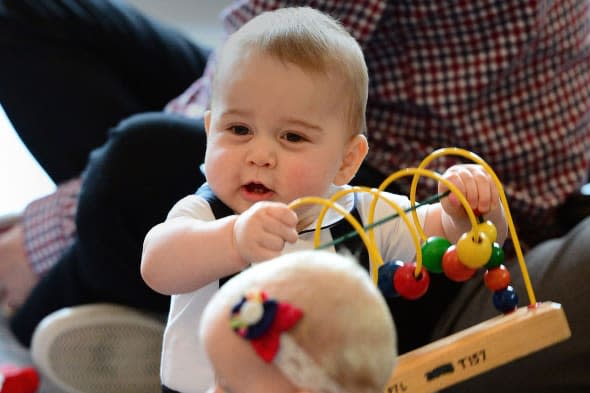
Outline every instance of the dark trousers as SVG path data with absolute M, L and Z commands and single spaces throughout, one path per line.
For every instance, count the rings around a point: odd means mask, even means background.
M 54 181 L 59 182 L 78 176 L 87 164 L 89 152 L 107 141 L 107 130 L 129 115 L 149 111 L 159 111 L 171 99 L 178 95 L 203 73 L 207 52 L 170 28 L 154 22 L 120 1 L 84 0 L 0 0 L 0 101 L 23 141 Z
M 23 344 L 29 345 L 33 330 L 43 317 L 63 306 L 108 301 L 159 311 L 167 310 L 169 299 L 148 289 L 139 276 L 139 263 L 142 240 L 148 229 L 162 219 L 175 201 L 195 189 L 204 180 L 197 167 L 204 154 L 205 136 L 200 122 L 160 112 L 167 102 L 178 95 L 203 73 L 208 52 L 173 30 L 147 18 L 123 2 L 98 0 L 0 0 L 0 102 L 24 142 L 56 183 L 85 174 L 77 220 L 78 234 L 74 244 L 43 279 L 11 321 L 12 330 Z M 133 142 L 137 130 L 141 130 L 141 142 Z
M 198 168 L 205 151 L 205 134 L 198 122 L 182 117 L 158 113 L 149 113 L 131 117 L 112 130 L 105 145 L 92 153 L 80 199 L 76 221 L 78 232 L 74 245 L 43 278 L 23 305 L 11 320 L 11 328 L 22 343 L 28 346 L 33 331 L 40 320 L 51 312 L 63 307 L 96 302 L 110 302 L 161 313 L 167 312 L 170 298 L 156 293 L 147 287 L 140 275 L 139 269 L 143 239 L 150 228 L 165 219 L 167 213 L 174 203 L 187 194 L 193 193 L 205 179 Z

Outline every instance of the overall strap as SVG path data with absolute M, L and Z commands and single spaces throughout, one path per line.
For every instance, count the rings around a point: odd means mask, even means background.
M 335 245 L 336 250 L 339 252 L 342 250 L 348 250 L 368 272 L 370 268 L 368 251 L 359 235 L 347 239 L 340 243 Z M 329 228 L 332 236 L 334 240 L 356 230 L 353 227 L 347 220 L 343 218 Z M 364 225 L 355 203 L 355 205 L 349 213 L 362 225 Z M 356 199 L 356 193 L 355 195 L 355 201 Z
M 214 215 L 215 219 L 219 219 L 235 214 L 231 209 L 216 196 L 208 184 L 204 183 L 196 192 L 196 196 L 197 195 L 206 200 L 209 204 Z M 238 273 L 223 277 L 219 279 L 219 288 L 226 282 L 230 279 Z
M 206 200 L 209 204 L 216 219 L 223 218 L 235 214 L 234 212 L 217 197 L 207 183 L 205 183 L 196 191 L 196 195 L 197 195 Z

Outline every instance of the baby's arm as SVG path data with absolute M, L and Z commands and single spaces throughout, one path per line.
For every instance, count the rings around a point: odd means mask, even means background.
M 184 293 L 198 289 L 222 277 L 241 271 L 251 263 L 266 260 L 280 254 L 286 242 L 295 242 L 297 238 L 296 226 L 297 222 L 297 215 L 284 204 L 272 202 L 259 202 L 240 215 L 234 215 L 212 221 L 204 221 L 189 217 L 176 217 L 157 225 L 148 232 L 144 241 L 141 266 L 142 277 L 151 288 L 161 293 L 168 294 Z
M 502 205 L 500 204 L 499 191 L 491 176 L 480 165 L 472 164 L 463 164 L 450 167 L 443 175 L 444 178 L 454 184 L 464 195 L 472 209 L 477 210 L 484 215 L 485 219 L 493 222 L 497 230 L 497 237 L 496 242 L 502 244 L 507 237 L 507 224 Z M 440 203 L 429 206 L 425 218 L 424 229 L 427 236 L 442 236 L 455 243 L 461 235 L 470 230 L 472 226 L 467 214 L 456 195 L 452 193 L 447 198 L 443 198 Z M 448 188 L 440 181 L 438 188 L 439 193 L 445 192 Z

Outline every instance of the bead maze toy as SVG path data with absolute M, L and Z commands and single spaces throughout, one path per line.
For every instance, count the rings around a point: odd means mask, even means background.
M 314 235 L 314 248 L 325 248 L 320 243 L 320 228 L 325 215 L 329 209 L 335 210 L 349 222 L 356 232 L 351 234 L 360 236 L 369 253 L 371 278 L 385 296 L 401 296 L 410 300 L 420 298 L 428 289 L 430 274 L 445 274 L 448 279 L 459 282 L 473 278 L 477 269 L 484 268 L 484 285 L 491 291 L 493 303 L 500 315 L 400 356 L 384 393 L 428 393 L 437 391 L 567 339 L 571 334 L 565 313 L 560 304 L 551 301 L 537 302 L 502 184 L 490 166 L 476 154 L 460 148 L 444 148 L 433 152 L 422 161 L 418 167 L 403 169 L 392 174 L 376 189 L 356 186 L 337 193 L 329 199 L 314 197 L 303 197 L 292 202 L 289 207 L 294 208 L 307 204 L 322 204 Z M 451 183 L 435 172 L 425 169 L 431 161 L 443 155 L 457 155 L 481 165 L 490 175 L 498 188 L 510 235 L 529 300 L 528 306 L 518 308 L 518 297 L 510 283 L 511 277 L 504 265 L 504 251 L 495 241 L 497 233 L 494 225 L 472 210 L 464 195 Z M 467 232 L 453 245 L 446 239 L 438 237 L 427 238 L 420 224 L 416 209 L 416 190 L 420 176 L 428 177 L 443 183 L 450 190 L 437 198 L 441 199 L 452 192 L 464 208 L 471 224 L 471 230 Z M 391 218 L 401 218 L 409 230 L 416 248 L 416 262 L 388 261 L 384 262 L 375 244 L 373 228 Z M 364 227 L 336 201 L 351 192 L 367 192 L 373 195 L 367 222 Z M 393 182 L 405 176 L 412 176 L 409 199 L 411 220 L 402 208 L 380 194 Z M 373 222 L 377 200 L 387 203 L 396 213 L 378 222 Z

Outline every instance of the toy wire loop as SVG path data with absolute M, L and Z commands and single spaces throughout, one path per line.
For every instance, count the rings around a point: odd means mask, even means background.
M 493 170 L 481 157 L 474 153 L 461 148 L 454 147 L 452 148 L 442 148 L 435 151 L 428 155 L 420 164 L 417 168 L 425 168 L 432 160 L 445 155 L 455 155 L 464 157 L 482 166 L 485 170 L 492 178 L 498 190 L 509 230 L 514 246 L 515 251 L 529 300 L 531 306 L 536 304 L 536 299 L 524 258 L 520 244 L 509 208 L 507 199 L 501 182 Z M 417 174 L 413 179 L 410 192 L 410 200 L 415 201 L 416 192 L 418 180 Z M 470 207 L 466 211 L 473 213 Z M 412 211 L 413 215 L 416 212 Z
M 337 192 L 329 199 L 334 202 L 338 200 L 347 194 L 355 192 L 364 192 L 371 193 L 374 197 L 375 206 L 377 200 L 380 199 L 391 207 L 405 223 L 413 239 L 416 250 L 417 269 L 415 275 L 419 276 L 422 259 L 422 254 L 419 239 L 414 226 L 412 225 L 404 211 L 400 206 L 391 200 L 383 196 L 379 190 L 360 186 L 354 186 L 349 189 L 345 189 Z M 378 258 L 374 259 L 370 257 L 371 275 L 374 282 L 377 283 L 378 273 L 378 269 L 383 263 L 382 256 L 377 252 Z M 324 206 L 318 218 L 316 228 L 315 247 L 319 247 L 319 230 L 323 221 L 324 217 L 328 210 L 328 206 Z M 367 226 L 369 239 L 373 247 L 377 249 L 374 231 L 374 215 L 371 215 Z
M 340 205 L 330 200 L 319 197 L 308 196 L 296 199 L 288 205 L 292 209 L 308 204 L 319 204 L 335 210 L 343 216 L 353 227 L 361 238 L 369 253 L 370 259 L 381 260 L 381 256 L 377 249 L 368 237 L 362 225 L 345 209 Z M 314 247 L 318 249 L 319 245 L 321 224 L 321 220 L 317 220 L 318 224 L 314 236 Z
M 420 175 L 432 178 L 442 183 L 454 194 L 455 194 L 461 204 L 466 211 L 472 227 L 471 233 L 474 238 L 478 238 L 479 233 L 478 228 L 477 219 L 466 198 L 456 186 L 436 172 L 422 168 L 407 168 L 398 171 L 392 174 L 382 182 L 379 187 L 379 191 L 383 191 L 394 181 L 402 177 L 412 175 L 413 177 L 412 184 L 416 183 L 420 176 Z M 415 189 L 414 187 L 414 194 L 410 193 L 411 212 L 414 223 L 423 241 L 427 239 L 427 238 L 421 226 L 416 212 Z M 372 203 L 370 210 L 369 218 L 371 221 L 374 215 L 375 203 Z
M 289 207 L 293 209 L 306 204 L 318 204 L 323 206 L 317 220 L 314 235 L 314 245 L 316 249 L 321 248 L 320 242 L 321 226 L 329 208 L 335 210 L 350 223 L 368 250 L 371 268 L 371 276 L 374 282 L 377 283 L 378 269 L 384 263 L 382 257 L 377 248 L 373 228 L 383 223 L 374 224 L 375 211 L 378 200 L 382 200 L 392 208 L 404 222 L 409 230 L 416 248 L 416 268 L 414 274 L 418 278 L 422 268 L 422 255 L 419 236 L 423 241 L 427 240 L 416 211 L 416 193 L 418 181 L 421 176 L 432 178 L 444 184 L 457 198 L 465 210 L 472 227 L 470 232 L 473 239 L 478 239 L 480 232 L 477 219 L 466 198 L 456 186 L 436 172 L 426 169 L 427 165 L 433 160 L 444 155 L 457 155 L 468 159 L 482 166 L 487 173 L 491 176 L 498 190 L 512 240 L 523 279 L 531 306 L 537 303 L 528 272 L 503 187 L 497 176 L 490 166 L 480 157 L 474 153 L 460 148 L 442 148 L 431 153 L 423 160 L 417 168 L 408 168 L 397 171 L 386 178 L 377 189 L 366 187 L 357 186 L 337 192 L 329 199 L 318 197 L 302 197 L 290 203 Z M 366 192 L 371 193 L 373 197 L 370 207 L 367 226 L 363 227 L 349 212 L 335 201 L 352 192 Z M 410 210 L 414 226 L 401 207 L 381 194 L 392 182 L 406 176 L 413 176 L 410 191 Z
M 479 239 L 479 233 L 477 219 L 470 207 L 469 203 L 459 189 L 452 183 L 437 173 L 423 168 L 407 168 L 398 171 L 392 174 L 382 182 L 378 190 L 380 192 L 384 191 L 386 187 L 394 181 L 402 177 L 413 175 L 415 179 L 419 175 L 430 177 L 444 184 L 456 195 L 459 201 L 466 211 L 472 227 L 471 232 L 473 239 Z M 423 240 L 426 240 L 426 236 L 420 224 L 416 211 L 415 195 L 414 198 L 410 198 L 411 208 L 411 212 L 415 227 Z M 377 199 L 375 197 L 370 206 L 369 215 L 368 219 L 369 223 L 373 223 Z M 422 266 L 417 259 L 415 274 L 416 278 L 421 273 Z

